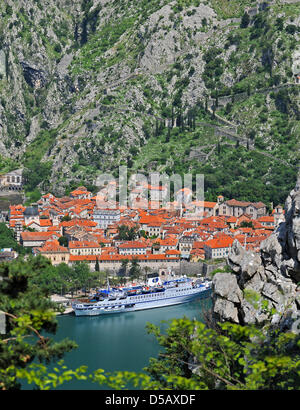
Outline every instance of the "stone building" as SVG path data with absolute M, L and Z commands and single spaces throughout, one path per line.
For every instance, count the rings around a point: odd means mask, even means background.
M 49 259 L 53 265 L 58 265 L 62 263 L 64 263 L 68 264 L 70 255 L 69 252 L 68 248 L 66 248 L 62 246 L 60 246 L 58 240 L 55 240 L 51 241 L 47 241 L 42 247 L 34 249 L 36 254 L 40 254 L 45 257 Z
M 68 245 L 69 250 L 71 255 L 100 255 L 101 253 L 101 246 L 95 241 L 70 241 Z
M 147 253 L 151 253 L 151 245 L 141 241 L 129 241 L 119 245 L 119 254 L 122 255 L 146 255 Z
M 149 254 L 145 255 L 132 255 L 107 254 L 103 255 L 70 255 L 69 264 L 71 265 L 77 262 L 81 262 L 85 261 L 89 266 L 91 270 L 95 270 L 96 261 L 98 260 L 99 266 L 101 271 L 106 270 L 116 273 L 122 268 L 122 260 L 129 260 L 129 262 L 134 259 L 137 261 L 141 269 L 148 268 L 151 270 L 157 271 L 161 270 L 166 271 L 178 268 L 180 267 L 180 259 L 178 255 L 172 255 L 172 257 L 167 257 L 164 254 L 158 255 Z
M 23 187 L 23 175 L 22 177 L 23 170 L 21 169 L 16 169 L 18 170 L 11 171 L 5 174 L 0 175 L 0 190 L 20 191 Z
M 182 258 L 188 258 L 190 257 L 190 253 L 193 247 L 194 242 L 199 240 L 199 235 L 195 234 L 189 235 L 190 234 L 186 234 L 179 239 L 178 246 Z
M 252 219 L 256 219 L 262 216 L 266 216 L 267 214 L 266 205 L 261 202 L 253 203 L 255 202 L 240 201 L 233 199 L 224 202 L 224 197 L 220 196 L 218 198 L 218 205 L 217 214 L 220 216 L 233 216 L 238 217 L 242 215 L 242 214 L 246 214 L 252 217 Z
M 102 229 L 106 229 L 109 226 L 115 223 L 120 221 L 120 210 L 118 209 L 103 209 L 99 208 L 101 209 L 95 209 L 93 215 L 93 219 L 97 224 L 98 228 Z
M 234 239 L 230 237 L 223 237 L 221 238 L 216 238 L 209 240 L 204 243 L 205 259 L 219 259 L 226 258 L 230 255 L 231 249 Z
M 53 232 L 21 232 L 20 237 L 20 244 L 25 247 L 41 247 L 47 242 L 45 241 L 53 240 L 57 240 L 60 236 L 61 235 Z
M 96 238 L 92 233 L 88 232 L 86 228 L 82 226 L 71 226 L 70 228 L 64 229 L 62 231 L 63 236 L 65 236 L 68 240 L 69 241 L 94 241 L 97 239 Z

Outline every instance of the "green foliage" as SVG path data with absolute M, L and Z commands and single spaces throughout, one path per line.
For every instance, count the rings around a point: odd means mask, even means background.
M 230 273 L 232 272 L 231 268 L 227 265 L 222 268 L 217 268 L 211 272 L 210 272 L 209 276 L 212 278 L 216 273 Z
M 220 18 L 224 18 L 241 17 L 244 12 L 246 6 L 248 6 L 253 5 L 254 1 L 248 0 L 232 0 L 228 1 L 220 0 L 211 0 L 210 2 L 212 6 Z
M 119 40 L 120 36 L 124 33 L 131 27 L 134 22 L 134 18 L 129 18 L 113 23 L 109 23 L 100 29 L 102 31 L 97 32 L 94 36 L 90 38 L 89 42 L 86 41 L 86 36 L 84 41 L 82 41 L 82 46 L 84 43 L 84 47 L 81 48 L 79 57 L 73 62 L 73 73 L 79 74 L 82 69 L 88 70 L 89 68 L 94 70 L 101 67 L 105 62 L 101 59 L 102 54 L 114 45 Z
M 141 269 L 139 265 L 137 260 L 136 259 L 132 259 L 131 264 L 129 271 L 129 277 L 133 280 L 139 279 L 139 278 L 141 275 Z
M 249 14 L 245 12 L 242 17 L 240 26 L 241 28 L 245 28 L 248 27 L 249 23 L 250 23 L 250 19 Z
M 3 379 L 12 381 L 16 378 L 21 379 L 26 379 L 28 383 L 33 383 L 40 389 L 54 388 L 73 378 L 80 380 L 90 380 L 100 385 L 104 385 L 114 389 L 136 388 L 142 390 L 278 390 L 299 389 L 300 349 L 299 335 L 289 332 L 283 332 L 276 328 L 260 329 L 254 326 L 242 326 L 230 323 L 222 323 L 215 329 L 211 328 L 200 322 L 184 318 L 172 320 L 164 334 L 159 326 L 147 324 L 148 332 L 155 336 L 162 348 L 158 358 L 151 358 L 143 373 L 123 371 L 109 372 L 99 369 L 88 375 L 86 366 L 82 366 L 74 371 L 66 368 L 61 360 L 51 373 L 44 365 L 32 364 L 25 368 L 11 365 L 0 372 Z
M 61 360 L 65 352 L 77 346 L 67 339 L 56 343 L 50 338 L 42 336 L 42 332 L 55 333 L 57 325 L 54 312 L 57 308 L 45 295 L 44 288 L 34 283 L 34 277 L 45 275 L 50 266 L 44 258 L 37 257 L 27 263 L 21 260 L 0 264 L 0 310 L 6 314 L 6 332 L 0 336 L 0 385 L 2 389 L 18 389 L 22 380 L 42 390 L 53 389 L 75 378 L 79 380 L 87 380 L 116 389 L 135 388 L 149 390 L 276 390 L 299 389 L 300 375 L 300 335 L 289 331 L 283 331 L 275 326 L 268 325 L 262 328 L 252 325 L 242 326 L 231 323 L 222 323 L 217 326 L 208 326 L 201 322 L 184 318 L 172 320 L 164 331 L 159 327 L 151 324 L 147 325 L 148 332 L 156 337 L 162 349 L 157 358 L 151 358 L 143 373 L 123 371 L 110 372 L 100 369 L 88 374 L 86 365 L 70 371 Z M 255 292 L 248 290 L 245 294 L 249 300 L 260 303 L 262 308 L 270 315 L 275 314 Z M 77 266 L 74 270 L 84 276 L 86 268 Z M 59 360 L 52 370 L 45 366 L 53 361 Z M 69 276 L 68 266 L 64 265 L 63 271 Z
M 5 223 L 0 223 L 0 249 L 5 248 L 11 248 L 19 252 L 20 252 L 21 248 L 22 248 L 15 239 L 13 231 L 7 227 Z
M 69 221 L 72 219 L 69 215 L 64 215 L 62 219 L 61 220 L 62 222 Z
M 205 68 L 203 74 L 203 79 L 207 88 L 214 89 L 217 87 L 220 87 L 220 77 L 224 71 L 224 62 L 222 58 L 218 57 L 223 51 L 219 48 L 212 47 L 204 54 L 203 58 L 206 63 Z
M 247 222 L 249 221 L 242 221 L 240 225 L 240 227 L 245 228 L 243 227 L 248 228 L 254 228 L 253 222 L 251 221 Z
M 174 319 L 164 335 L 159 327 L 152 325 L 148 325 L 148 331 L 156 337 L 163 350 L 158 357 L 150 359 L 149 365 L 144 369 L 147 373 L 118 372 L 115 379 L 117 387 L 124 389 L 128 383 L 134 381 L 136 387 L 141 389 L 180 390 L 276 390 L 299 389 L 300 349 L 299 335 L 289 332 L 284 333 L 277 329 L 262 330 L 254 326 L 242 326 L 230 323 L 219 324 L 217 329 L 209 328 L 203 323 L 186 319 Z M 98 381 L 96 375 L 94 380 Z
M 55 39 L 49 37 L 47 26 L 56 9 L 49 10 L 46 15 L 40 12 L 41 3 L 34 4 L 29 13 L 25 8 L 11 7 L 17 14 L 17 20 L 12 21 L 3 6 L 0 38 L 4 38 L 6 21 L 17 30 L 19 26 L 25 52 L 33 52 L 25 46 L 35 40 L 31 34 L 34 27 L 41 45 L 49 55 L 49 59 L 57 59 L 74 48 L 76 52 L 63 88 L 55 86 L 55 76 L 49 75 L 47 85 L 35 91 L 26 87 L 21 91 L 25 106 L 24 119 L 19 121 L 6 98 L 7 90 L 2 89 L 1 105 L 5 108 L 8 133 L 12 138 L 4 144 L 21 146 L 30 130 L 31 117 L 40 118 L 41 131 L 27 146 L 25 160 L 27 182 L 25 189 L 30 201 L 38 199 L 41 191 L 48 191 L 52 162 L 61 147 L 61 140 L 76 136 L 76 141 L 71 149 L 76 162 L 68 165 L 68 156 L 59 159 L 58 164 L 64 163 L 74 174 L 74 185 L 79 179 L 85 181 L 98 170 L 113 169 L 122 161 L 134 170 L 147 169 L 148 160 L 156 161 L 154 168 L 172 173 L 174 168 L 181 174 L 191 170 L 195 173 L 206 171 L 207 197 L 214 199 L 216 194 L 222 193 L 223 185 L 227 196 L 253 200 L 263 194 L 260 200 L 277 202 L 278 198 L 284 199 L 295 178 L 294 170 L 281 171 L 270 159 L 260 156 L 258 161 L 238 147 L 229 147 L 230 141 L 223 137 L 218 150 L 219 155 L 212 154 L 206 163 L 189 160 L 190 148 L 215 143 L 213 131 L 199 127 L 194 119 L 187 118 L 192 87 L 203 79 L 209 92 L 206 98 L 245 92 L 249 97 L 242 106 L 237 97 L 222 111 L 220 103 L 215 113 L 240 124 L 239 135 L 245 137 L 251 129 L 255 131 L 255 148 L 268 152 L 279 158 L 292 158 L 292 166 L 297 163 L 296 153 L 300 151 L 296 141 L 299 131 L 295 122 L 299 116 L 297 109 L 297 95 L 278 95 L 271 100 L 272 107 L 263 100 L 257 101 L 262 106 L 253 108 L 252 96 L 257 96 L 256 89 L 292 81 L 290 57 L 295 45 L 293 16 L 299 11 L 299 5 L 273 3 L 269 8 L 249 20 L 245 12 L 245 6 L 254 6 L 257 2 L 248 0 L 210 0 L 207 4 L 214 9 L 219 20 L 235 17 L 242 17 L 242 26 L 233 22 L 224 30 L 223 25 L 216 25 L 210 40 L 201 45 L 201 51 L 194 48 L 197 32 L 204 27 L 187 30 L 180 19 L 194 14 L 201 2 L 197 0 L 180 0 L 173 2 L 166 0 L 128 0 L 96 5 L 91 1 L 83 2 L 76 17 L 71 15 L 68 3 L 49 31 L 55 32 Z M 163 68 L 161 74 L 150 74 L 142 68 L 137 76 L 134 72 L 156 33 L 161 39 L 171 27 L 165 18 L 159 17 L 156 25 L 149 24 L 149 16 L 153 16 L 168 3 L 173 10 L 170 18 L 186 47 L 178 47 L 181 51 L 174 64 L 168 65 L 162 56 L 160 63 Z M 118 78 L 119 64 L 126 67 L 125 71 L 134 77 L 126 80 L 110 95 L 104 96 L 103 89 Z M 60 91 L 59 106 L 52 111 L 48 120 L 42 113 L 54 90 Z M 177 119 L 179 127 L 167 130 L 150 115 L 164 118 Z M 101 110 L 95 113 L 94 120 L 88 114 L 91 109 L 97 109 L 100 101 L 107 104 L 108 115 Z M 223 172 L 232 159 L 238 162 L 239 172 Z M 271 121 L 273 107 L 275 117 L 279 113 L 285 116 L 279 126 Z M 205 64 L 203 77 L 196 68 L 202 54 Z M 64 185 L 68 173 L 62 172 L 56 179 Z M 126 115 L 116 113 L 119 106 L 127 106 Z M 138 91 L 143 99 L 137 104 L 132 97 Z M 214 39 L 224 37 L 225 51 Z M 258 162 L 263 163 L 264 172 L 253 168 Z M 81 138 L 81 125 L 87 126 L 87 133 Z M 214 122 L 207 113 L 200 120 Z M 102 85 L 96 79 L 100 74 L 106 81 Z M 93 99 L 87 98 L 91 89 L 96 90 Z M 127 139 L 127 126 L 135 138 Z M 225 78 L 231 78 L 232 87 L 225 85 Z M 203 23 L 211 28 L 211 21 L 208 17 Z M 141 121 L 141 130 L 137 126 L 137 115 Z M 286 171 L 288 175 L 286 187 L 283 175 Z M 201 95 L 201 104 L 205 106 L 205 96 Z M 234 51 L 229 53 L 229 45 L 234 45 Z M 249 183 L 247 183 L 246 167 L 249 171 Z M 53 123 L 62 125 L 52 130 Z M 36 26 L 34 18 L 41 15 Z M 267 188 L 266 193 L 262 189 L 263 183 Z M 267 174 L 272 180 L 270 185 L 267 179 Z M 186 133 L 194 128 L 195 133 Z M 163 19 L 165 26 L 160 26 Z
M 64 236 L 60 236 L 62 237 L 59 237 L 58 241 L 60 245 L 64 247 L 68 247 L 68 238 Z
M 17 163 L 13 160 L 9 158 L 6 158 L 1 155 L 0 156 L 0 173 L 3 174 L 4 174 L 13 170 L 14 170 L 19 167 L 19 164 Z
M 75 370 L 71 370 L 67 368 L 64 364 L 63 360 L 59 360 L 51 373 L 45 365 L 35 363 L 30 365 L 26 369 L 20 368 L 16 369 L 16 378 L 20 380 L 25 380 L 29 384 L 34 384 L 34 387 L 40 390 L 51 390 L 75 378 L 77 380 L 86 380 L 88 377 L 85 375 L 87 368 L 86 366 L 81 366 Z M 7 374 L 8 373 L 15 370 L 12 365 L 10 368 L 6 369 Z
M 50 301 L 45 295 L 45 289 L 34 284 L 34 276 L 42 275 L 42 271 L 46 272 L 47 266 L 43 258 L 36 258 L 28 264 L 21 259 L 8 263 L 4 263 L 0 264 L 0 310 L 5 313 L 6 322 L 5 333 L 0 335 L 0 385 L 2 389 L 16 389 L 20 388 L 17 372 L 26 369 L 35 359 L 42 363 L 48 363 L 54 360 L 61 359 L 65 353 L 76 347 L 76 343 L 66 340 L 56 343 L 52 339 L 42 336 L 41 332 L 55 333 L 57 324 L 55 317 L 55 311 L 57 311 L 57 306 Z
M 27 166 L 24 171 L 23 176 L 26 182 L 25 185 L 25 190 L 31 192 L 31 197 L 39 199 L 39 190 L 36 189 L 38 184 L 42 183 L 46 183 L 50 175 L 52 163 L 50 161 L 46 162 L 31 161 L 27 163 Z
M 118 228 L 118 235 L 119 239 L 127 241 L 130 241 L 136 239 L 138 234 L 138 226 L 133 227 L 129 227 L 126 225 L 119 225 Z
M 84 287 L 91 287 L 98 283 L 98 277 L 96 273 L 89 270 L 88 264 L 77 262 L 71 267 L 63 263 L 56 266 L 51 264 L 50 260 L 40 255 L 35 256 L 29 255 L 25 264 L 28 275 L 27 279 L 30 285 L 38 288 L 46 296 L 56 293 L 60 294 L 62 293 L 75 292 Z M 3 263 L 0 266 L 0 273 L 5 270 L 12 271 L 18 270 L 24 263 L 23 256 L 11 262 Z

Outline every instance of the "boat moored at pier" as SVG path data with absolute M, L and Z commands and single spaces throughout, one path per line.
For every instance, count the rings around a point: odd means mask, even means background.
M 168 306 L 185 303 L 199 297 L 208 297 L 211 292 L 211 281 L 194 281 L 188 277 L 183 277 L 162 282 L 158 274 L 150 274 L 146 284 L 142 286 L 133 286 L 120 288 L 116 288 L 101 290 L 92 295 L 87 302 L 73 301 L 72 307 L 76 316 L 90 316 L 115 313 L 128 312 Z

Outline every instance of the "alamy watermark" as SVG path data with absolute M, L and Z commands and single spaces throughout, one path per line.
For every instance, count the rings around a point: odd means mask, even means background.
M 0 335 L 2 334 L 6 334 L 6 316 L 4 312 L 0 311 Z
M 150 173 L 148 177 L 140 173 L 133 174 L 128 177 L 128 171 L 126 166 L 119 166 L 119 175 L 116 179 L 112 174 L 102 174 L 97 177 L 95 184 L 99 189 L 96 199 L 97 208 L 108 209 L 115 209 L 119 208 L 126 209 L 156 209 L 163 208 L 167 210 L 186 208 L 190 206 L 193 201 L 204 204 L 204 174 L 199 174 L 195 175 L 189 174 L 185 174 L 182 176 L 177 174 L 169 175 L 156 172 Z
M 292 319 L 296 319 L 293 322 L 291 329 L 292 332 L 296 334 L 300 334 L 300 312 L 294 312 L 292 316 Z

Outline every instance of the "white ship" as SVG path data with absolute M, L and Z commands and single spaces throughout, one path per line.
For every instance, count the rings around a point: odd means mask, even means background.
M 206 297 L 210 295 L 211 287 L 211 282 L 206 281 L 202 282 L 196 281 L 195 282 L 188 278 L 184 277 L 177 279 L 173 279 L 162 283 L 158 274 L 149 274 L 147 284 L 143 286 L 134 286 L 126 288 L 116 288 L 99 291 L 86 302 L 74 301 L 72 307 L 76 316 L 86 315 L 90 316 L 125 312 L 129 312 L 147 309 L 169 306 L 188 302 L 198 297 Z

